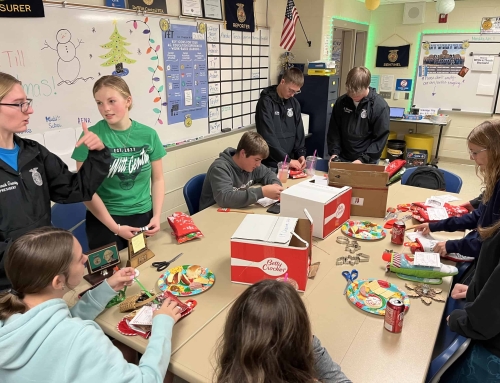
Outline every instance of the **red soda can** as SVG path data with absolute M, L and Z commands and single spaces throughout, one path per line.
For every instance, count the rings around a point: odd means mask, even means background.
M 398 245 L 403 245 L 404 242 L 405 232 L 406 227 L 404 221 L 397 221 L 393 224 L 391 242 Z
M 400 333 L 402 330 L 404 315 L 404 305 L 402 300 L 397 298 L 391 298 L 388 302 L 386 306 L 384 324 L 384 328 L 390 332 L 395 333 Z

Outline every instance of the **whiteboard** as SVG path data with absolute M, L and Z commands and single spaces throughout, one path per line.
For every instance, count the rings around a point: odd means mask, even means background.
M 115 30 L 127 45 L 123 64 L 128 74 L 123 77 L 129 86 L 133 99 L 133 107 L 130 113 L 131 118 L 156 129 L 163 144 L 171 144 L 205 136 L 220 131 L 222 114 L 226 118 L 236 117 L 228 107 L 221 104 L 218 111 L 207 113 L 207 117 L 193 120 L 190 127 L 183 122 L 173 123 L 167 105 L 167 93 L 165 77 L 169 75 L 164 58 L 160 25 L 161 17 L 114 10 L 66 5 L 45 4 L 45 18 L 34 18 L 26 21 L 14 18 L 2 18 L 0 25 L 0 71 L 9 73 L 21 80 L 28 97 L 33 99 L 34 112 L 31 116 L 26 135 L 43 135 L 47 132 L 68 129 L 79 129 L 83 120 L 90 126 L 101 120 L 92 92 L 93 85 L 100 76 L 114 74 L 115 65 L 102 66 L 110 60 L 102 57 L 110 52 L 109 44 Z M 213 53 L 212 62 L 207 62 L 209 87 L 207 96 L 212 95 L 221 97 L 221 83 L 233 81 L 231 69 L 222 73 L 222 56 L 219 43 L 225 43 L 231 48 L 234 39 L 243 45 L 246 41 L 252 43 L 252 38 L 238 34 L 233 35 L 215 23 L 208 23 L 203 39 L 215 42 L 207 45 L 205 54 Z M 51 135 L 51 140 L 61 140 L 56 144 L 60 153 L 69 151 L 74 142 L 67 142 L 65 134 Z M 168 19 L 171 25 L 180 24 L 197 26 L 197 22 L 192 22 Z M 269 46 L 269 31 L 265 30 L 264 37 L 265 45 Z M 20 27 L 20 23 L 29 23 L 29 26 Z M 261 28 L 257 33 L 260 41 Z M 231 54 L 231 49 L 223 52 Z M 240 125 L 239 120 L 235 120 L 236 125 Z M 214 98 L 215 106 L 219 102 Z
M 468 34 L 431 34 L 423 35 L 420 50 L 413 104 L 421 108 L 439 108 L 446 111 L 459 110 L 464 112 L 493 113 L 498 95 L 500 76 L 500 36 L 492 35 Z M 473 61 L 480 56 L 488 57 L 492 62 L 492 69 L 487 71 L 478 70 Z M 467 73 L 461 72 L 463 66 L 469 69 Z M 463 45 L 464 41 L 469 41 L 469 46 Z

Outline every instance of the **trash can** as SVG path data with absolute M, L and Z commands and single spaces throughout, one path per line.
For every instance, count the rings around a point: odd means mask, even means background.
M 387 158 L 391 162 L 398 159 L 403 159 L 405 158 L 406 148 L 406 142 L 403 140 L 388 140 L 387 145 Z
M 389 133 L 388 140 L 392 140 L 397 139 L 397 133 L 393 131 L 390 131 Z M 387 142 L 386 145 L 383 150 L 381 156 L 382 159 L 386 159 L 387 157 Z

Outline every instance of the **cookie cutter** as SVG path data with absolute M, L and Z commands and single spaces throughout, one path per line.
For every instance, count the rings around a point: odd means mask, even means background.
M 356 255 L 358 258 L 360 263 L 361 262 L 369 262 L 370 258 L 370 256 L 361 252 Z
M 339 266 L 343 265 L 347 263 L 347 258 L 343 257 L 338 257 L 336 261 L 336 265 Z
M 347 263 L 348 263 L 353 266 L 359 263 L 360 261 L 359 257 L 355 256 L 348 255 L 347 258 Z
M 347 244 L 345 245 L 349 244 L 349 240 L 348 238 L 339 236 L 339 237 L 336 238 L 336 242 L 340 244 Z
M 358 241 L 352 241 L 352 242 L 348 244 L 345 248 L 345 251 L 349 251 L 352 255 L 353 254 L 357 251 L 361 250 L 361 248 L 357 242 Z

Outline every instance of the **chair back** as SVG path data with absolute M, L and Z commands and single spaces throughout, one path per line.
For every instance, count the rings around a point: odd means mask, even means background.
M 188 181 L 185 185 L 183 189 L 183 193 L 190 215 L 193 215 L 199 212 L 199 203 L 203 185 L 206 175 L 206 173 L 200 174 L 195 176 Z
M 81 203 L 65 204 L 54 204 L 51 209 L 51 221 L 53 226 L 70 231 L 77 239 L 82 247 L 84 253 L 89 251 L 87 236 L 85 228 L 86 210 L 84 203 L 80 202 Z

